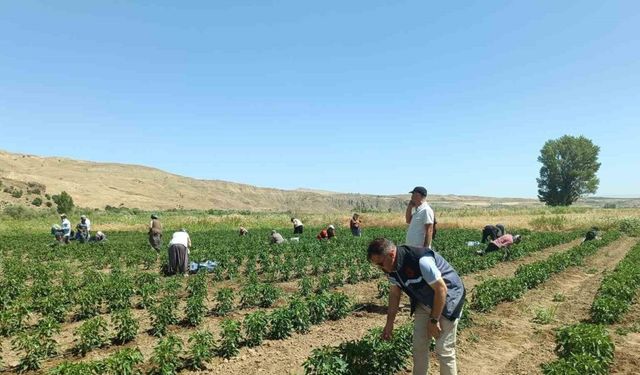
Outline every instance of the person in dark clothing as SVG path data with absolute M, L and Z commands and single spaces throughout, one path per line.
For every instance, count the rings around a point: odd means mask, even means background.
M 505 228 L 503 224 L 498 224 L 494 226 L 492 225 L 488 225 L 483 228 L 482 235 L 481 243 L 486 243 L 488 238 L 491 241 L 495 240 L 500 237 L 506 234 Z
M 169 244 L 168 255 L 168 262 L 167 273 L 168 275 L 181 274 L 187 275 L 189 268 L 189 258 L 188 256 L 190 251 L 191 243 L 190 237 L 185 229 L 181 229 L 180 231 L 174 233 Z
M 350 220 L 350 229 L 352 233 L 353 236 L 360 237 L 361 235 L 361 221 L 359 218 L 359 214 L 356 213 L 355 212 Z
M 402 290 L 410 297 L 412 315 L 415 311 L 415 318 L 413 338 L 413 374 L 426 374 L 428 367 L 428 351 L 430 338 L 436 338 L 435 351 L 440 362 L 440 374 L 457 375 L 456 354 L 455 350 L 457 326 L 465 300 L 465 287 L 460 277 L 450 264 L 438 253 L 429 248 L 403 245 L 397 246 L 387 238 L 378 238 L 370 243 L 368 249 L 368 259 L 386 273 L 390 282 L 389 301 L 386 324 L 381 338 L 388 341 L 392 335 L 395 318 L 398 311 Z
M 584 239 L 583 239 L 582 243 L 589 241 L 595 240 L 599 239 L 598 232 L 598 228 L 596 227 L 592 227 L 586 234 Z
M 162 247 L 162 234 L 163 230 L 162 225 L 157 215 L 153 214 L 151 216 L 151 221 L 149 225 L 148 235 L 149 237 L 148 239 L 150 244 L 155 250 L 159 252 Z

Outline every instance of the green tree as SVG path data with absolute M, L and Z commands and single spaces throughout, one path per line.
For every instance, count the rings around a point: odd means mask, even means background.
M 66 191 L 62 191 L 61 194 L 52 196 L 52 200 L 56 203 L 57 207 L 57 213 L 69 213 L 73 210 L 74 206 L 73 199 Z
M 547 141 L 541 150 L 541 154 L 537 161 L 543 164 L 540 170 L 540 176 L 537 180 L 538 186 L 538 198 L 549 206 L 569 206 L 584 194 L 593 194 L 597 191 L 599 180 L 596 175 L 601 165 L 598 161 L 598 156 L 600 148 L 584 136 L 576 137 L 566 135 L 558 139 Z

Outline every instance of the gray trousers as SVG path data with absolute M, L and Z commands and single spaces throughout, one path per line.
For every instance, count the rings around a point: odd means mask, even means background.
M 167 274 L 172 275 L 178 273 L 184 274 L 188 272 L 188 253 L 187 249 L 184 245 L 178 244 L 174 244 L 169 247 L 168 252 L 168 263 Z

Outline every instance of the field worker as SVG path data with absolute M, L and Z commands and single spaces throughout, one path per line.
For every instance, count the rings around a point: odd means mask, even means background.
M 487 252 L 501 250 L 502 248 L 505 252 L 505 258 L 508 254 L 507 251 L 510 246 L 515 243 L 516 244 L 521 242 L 521 236 L 517 235 L 505 234 L 490 242 L 485 250 L 478 250 L 476 254 L 483 255 Z
M 70 239 L 71 233 L 71 224 L 67 217 L 68 216 L 64 213 L 60 215 L 61 220 L 62 238 L 63 242 L 68 244 Z
M 241 226 L 240 225 L 239 232 L 239 236 L 244 236 L 248 234 L 248 230 L 245 228 Z
M 356 213 L 355 212 L 350 220 L 350 229 L 353 236 L 360 237 L 361 235 L 361 221 L 359 218 L 359 214 Z
M 405 217 L 406 223 L 410 225 L 407 230 L 405 244 L 411 246 L 431 248 L 434 231 L 434 213 L 432 209 L 426 202 L 427 192 L 426 188 L 417 185 L 411 192 L 411 198 L 406 208 Z
M 168 262 L 167 275 L 173 275 L 178 273 L 186 275 L 189 270 L 189 264 L 188 257 L 191 245 L 191 240 L 189 235 L 186 230 L 183 228 L 179 231 L 174 233 L 169 244 L 168 255 Z
M 280 233 L 278 233 L 275 229 L 271 231 L 270 238 L 270 243 L 273 244 L 281 244 L 285 242 L 287 242 L 286 241 Z
M 162 225 L 157 215 L 153 214 L 151 216 L 151 221 L 149 225 L 148 234 L 149 238 L 148 239 L 150 244 L 155 250 L 159 252 L 162 246 L 162 232 L 163 230 Z
M 80 224 L 87 228 L 86 229 L 87 235 L 90 235 L 91 227 L 91 223 L 89 219 L 88 219 L 86 215 L 81 215 L 80 220 Z
M 335 237 L 335 228 L 333 225 L 329 225 L 326 229 L 321 230 L 321 232 L 317 235 L 317 239 L 320 240 L 327 239 L 331 239 Z
M 494 226 L 492 225 L 487 225 L 483 228 L 482 235 L 481 243 L 486 243 L 488 238 L 492 241 L 507 233 L 506 232 L 503 224 L 498 224 Z
M 386 238 L 377 238 L 368 245 L 368 260 L 377 266 L 386 273 L 390 282 L 390 288 L 386 324 L 382 333 L 382 340 L 389 340 L 392 336 L 396 315 L 398 311 L 402 290 L 409 296 L 411 304 L 411 315 L 415 314 L 413 337 L 413 375 L 427 375 L 430 338 L 436 339 L 435 352 L 440 364 L 440 374 L 457 375 L 456 352 L 456 341 L 457 327 L 465 299 L 465 288 L 460 277 L 450 264 L 438 253 L 428 248 L 404 245 L 398 246 Z
M 87 242 L 89 238 L 89 236 L 86 225 L 82 223 L 78 223 L 76 226 L 76 230 L 75 234 L 74 239 L 80 242 L 81 243 Z
M 596 227 L 592 227 L 586 234 L 584 239 L 583 239 L 582 243 L 589 241 L 601 239 L 600 238 L 598 235 L 598 230 L 600 230 Z
M 99 231 L 98 231 L 94 237 L 90 238 L 90 241 L 93 242 L 99 242 L 106 241 L 106 236 L 103 232 Z
M 291 217 L 291 221 L 293 224 L 294 229 L 293 234 L 302 234 L 304 229 L 304 225 L 303 224 L 299 219 Z

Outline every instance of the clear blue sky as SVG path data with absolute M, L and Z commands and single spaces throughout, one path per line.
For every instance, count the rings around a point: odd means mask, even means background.
M 0 150 L 90 160 L 141 164 L 192 177 L 227 180 L 267 187 L 290 189 L 301 187 L 346 192 L 384 194 L 405 193 L 415 185 L 425 185 L 431 193 L 536 197 L 539 166 L 536 160 L 544 141 L 567 134 L 584 135 L 601 147 L 600 196 L 640 196 L 640 3 L 636 1 L 320 1 L 19 1 L 0 2 Z

